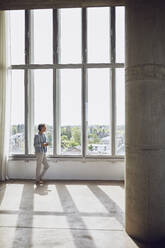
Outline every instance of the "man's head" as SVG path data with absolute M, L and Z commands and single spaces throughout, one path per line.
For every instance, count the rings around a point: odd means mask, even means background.
M 44 124 L 39 124 L 38 127 L 39 132 L 43 133 L 44 132 L 46 131 L 46 125 Z

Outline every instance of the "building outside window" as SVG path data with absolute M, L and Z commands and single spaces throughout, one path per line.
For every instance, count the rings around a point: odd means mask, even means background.
M 124 86 L 125 82 L 124 75 L 124 33 L 124 7 L 93 7 L 87 8 L 46 9 L 38 10 L 25 10 L 10 11 L 11 39 L 12 83 L 10 153 L 11 156 L 34 156 L 33 139 L 34 135 L 37 131 L 37 127 L 39 123 L 45 123 L 47 127 L 46 135 L 49 144 L 48 155 L 55 157 L 122 157 L 125 153 L 125 97 Z

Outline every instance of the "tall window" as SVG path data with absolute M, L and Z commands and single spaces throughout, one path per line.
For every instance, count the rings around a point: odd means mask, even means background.
M 32 11 L 31 12 L 31 50 L 31 63 L 38 64 L 52 64 L 53 60 L 53 55 L 52 57 L 53 52 L 53 48 L 52 44 L 53 40 L 52 37 L 53 33 L 52 24 L 52 10 L 34 10 Z
M 10 153 L 19 154 L 24 154 L 25 150 L 25 128 L 24 121 L 25 117 L 24 104 L 24 71 L 20 70 L 13 70 L 12 73 L 12 86 L 11 105 L 11 128 L 10 147 Z
M 124 7 L 95 7 L 93 8 L 82 8 L 50 9 L 18 11 L 10 11 L 11 39 L 12 83 L 12 107 L 11 124 L 10 147 L 10 154 L 14 156 L 24 155 L 29 156 L 34 155 L 33 139 L 39 123 L 45 123 L 47 127 L 48 155 L 55 157 L 118 157 L 124 155 L 125 131 L 125 117 L 124 72 Z
M 34 132 L 32 136 L 36 133 L 38 132 L 37 127 L 39 123 L 45 123 L 47 128 L 46 134 L 47 136 L 47 140 L 49 144 L 48 149 L 48 154 L 53 154 L 53 73 L 51 69 L 47 69 L 49 70 L 35 70 L 31 71 L 31 80 L 33 76 L 33 80 L 31 83 L 31 87 L 33 87 L 33 91 L 34 107 L 33 106 L 34 112 L 34 117 L 33 121 L 34 125 L 33 132 Z M 33 143 L 33 139 L 31 139 L 32 141 L 32 153 L 34 150 Z

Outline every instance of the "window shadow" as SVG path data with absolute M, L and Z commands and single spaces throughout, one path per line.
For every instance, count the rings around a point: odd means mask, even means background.
M 80 248 L 88 247 L 92 248 L 96 248 L 96 246 L 92 237 L 90 233 L 89 233 L 85 224 L 81 217 L 81 216 L 69 192 L 66 186 L 62 184 L 56 184 L 56 189 L 58 194 L 66 217 L 70 227 L 69 229 L 73 237 L 73 242 L 74 240 L 75 247 Z
M 113 200 L 102 190 L 96 185 L 87 184 L 88 187 L 91 191 L 98 199 L 104 206 L 106 208 L 110 215 L 111 216 L 115 217 L 122 226 L 124 227 L 124 213 L 118 204 Z
M 6 190 L 6 184 L 4 183 L 0 183 L 0 207 L 3 200 Z
M 24 184 L 21 201 L 19 211 L 16 227 L 14 240 L 13 243 L 12 248 L 28 248 L 32 246 L 32 237 L 33 213 L 33 207 L 34 189 L 33 184 Z

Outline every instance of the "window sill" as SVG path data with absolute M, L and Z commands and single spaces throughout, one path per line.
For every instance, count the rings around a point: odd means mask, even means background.
M 56 161 L 54 162 L 61 161 L 72 161 L 87 162 L 104 161 L 115 161 L 113 162 L 118 161 L 124 161 L 125 157 L 123 156 L 91 156 L 87 156 L 84 158 L 81 156 L 49 156 L 48 154 L 47 159 L 50 161 Z M 36 159 L 35 155 L 12 155 L 14 156 L 9 156 L 9 161 L 17 160 L 32 161 L 36 160 Z

